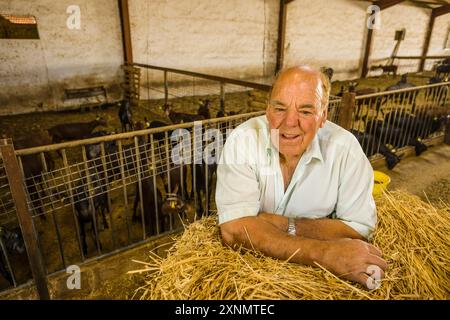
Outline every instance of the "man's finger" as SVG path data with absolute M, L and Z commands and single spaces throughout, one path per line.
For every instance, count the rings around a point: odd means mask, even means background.
M 370 244 L 366 244 L 368 245 L 369 252 L 374 255 L 381 257 L 382 255 L 382 251 L 376 247 Z
M 388 265 L 387 261 L 380 257 L 372 254 L 370 255 L 369 256 L 367 262 L 370 265 L 375 265 L 379 267 L 384 271 L 385 271 L 388 269 Z

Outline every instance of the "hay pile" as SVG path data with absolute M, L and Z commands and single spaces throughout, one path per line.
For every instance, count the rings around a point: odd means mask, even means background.
M 272 259 L 250 250 L 235 251 L 227 247 L 222 246 L 215 217 L 210 217 L 194 223 L 178 238 L 164 259 L 150 253 L 151 262 L 144 263 L 144 269 L 133 271 L 146 273 L 146 285 L 137 289 L 133 298 L 146 299 L 450 299 L 450 279 L 449 249 L 450 241 L 450 207 L 438 209 L 416 197 L 403 192 L 394 192 L 376 198 L 379 220 L 373 243 L 382 249 L 384 258 L 388 260 L 390 267 L 379 289 L 367 291 L 360 285 L 339 279 L 324 269 L 300 266 L 296 264 Z

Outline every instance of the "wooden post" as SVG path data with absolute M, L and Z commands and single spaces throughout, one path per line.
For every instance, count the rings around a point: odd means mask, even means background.
M 338 121 L 338 125 L 347 130 L 351 129 L 352 123 L 352 116 L 354 112 L 355 108 L 355 97 L 356 97 L 355 93 L 345 92 L 342 97 L 341 104 L 339 111 Z
M 428 52 L 430 42 L 435 20 L 435 16 L 432 14 L 429 22 L 427 31 L 424 45 L 421 58 L 419 67 L 418 72 L 423 72 L 424 70 L 425 62 L 425 58 Z
M 279 5 L 279 13 L 278 30 L 277 53 L 277 58 L 276 63 L 275 74 L 279 72 L 283 67 L 284 61 L 284 54 L 285 38 L 286 24 L 287 6 L 287 2 L 284 0 L 279 0 L 280 4 Z
M 50 297 L 47 285 L 47 280 L 41 254 L 38 245 L 36 233 L 34 231 L 32 218 L 27 205 L 27 199 L 21 173 L 12 143 L 7 139 L 0 139 L 0 150 L 9 184 L 12 197 L 14 201 L 19 224 L 21 229 L 32 273 L 39 297 L 42 300 L 49 300 Z
M 125 64 L 129 64 L 133 63 L 132 43 L 131 38 L 131 29 L 130 24 L 128 0 L 119 0 L 119 7 L 121 26 L 122 32 L 122 36 L 124 55 Z

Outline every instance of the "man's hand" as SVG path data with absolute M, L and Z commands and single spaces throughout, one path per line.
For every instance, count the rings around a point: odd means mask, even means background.
M 357 282 L 370 289 L 378 288 L 375 282 L 384 278 L 384 273 L 388 266 L 386 261 L 382 258 L 382 254 L 380 250 L 374 246 L 361 240 L 353 239 L 339 239 L 341 240 L 328 241 L 328 247 L 324 252 L 320 264 L 327 269 L 336 275 L 345 279 Z M 372 274 L 373 276 L 369 279 Z

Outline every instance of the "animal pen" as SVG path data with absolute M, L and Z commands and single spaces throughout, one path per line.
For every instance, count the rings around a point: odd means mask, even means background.
M 162 217 L 157 206 L 150 219 L 157 227 L 151 233 L 142 200 L 138 208 L 139 222 L 133 222 L 133 196 L 152 197 L 158 202 L 158 190 L 162 190 L 165 199 L 173 188 L 172 184 L 177 183 L 182 199 L 191 198 L 198 217 L 215 213 L 213 180 L 215 165 L 205 165 L 204 154 L 210 151 L 217 158 L 226 137 L 226 131 L 255 116 L 263 115 L 270 86 L 266 85 L 178 70 L 139 64 L 133 66 L 141 69 L 140 98 L 139 106 L 151 100 L 158 100 L 166 104 L 180 97 L 192 97 L 192 107 L 198 97 L 217 98 L 210 108 L 217 110 L 227 109 L 227 99 L 237 92 L 244 92 L 251 97 L 249 104 L 243 105 L 240 114 L 193 123 L 185 123 L 154 129 L 147 129 L 15 151 L 11 140 L 3 139 L 0 146 L 0 226 L 19 224 L 25 241 L 30 269 L 40 296 L 44 299 L 49 297 L 45 278 L 73 264 L 80 264 L 124 251 L 151 239 L 162 237 L 181 231 L 183 227 L 179 216 Z M 328 112 L 328 119 L 357 134 L 371 134 L 374 121 L 379 121 L 380 130 L 387 133 L 376 140 L 377 144 L 361 144 L 372 163 L 384 161 L 379 149 L 389 144 L 393 153 L 402 154 L 412 149 L 408 142 L 411 134 L 425 144 L 441 143 L 449 133 L 447 117 L 450 103 L 449 82 L 356 97 L 346 92 L 341 100 L 331 96 Z M 97 214 L 92 215 L 93 237 L 88 237 L 87 252 L 83 250 L 82 230 L 76 215 L 76 204 L 88 201 L 91 208 L 95 207 L 95 197 L 106 196 L 109 228 L 100 231 Z M 4 249 L 2 257 L 16 287 L 28 281 L 31 273 L 20 271 L 20 261 Z M 39 175 L 25 176 L 22 163 L 26 157 L 42 163 L 43 170 Z M 406 113 L 413 115 L 401 121 L 401 136 L 383 129 L 401 118 Z M 143 195 L 143 182 L 152 184 L 153 194 Z M 46 159 L 51 153 L 56 162 L 52 168 Z M 183 161 L 174 161 L 180 153 L 184 154 Z M 167 218 L 169 223 L 165 226 L 161 220 Z M 175 182 L 171 176 L 176 174 L 179 180 Z

